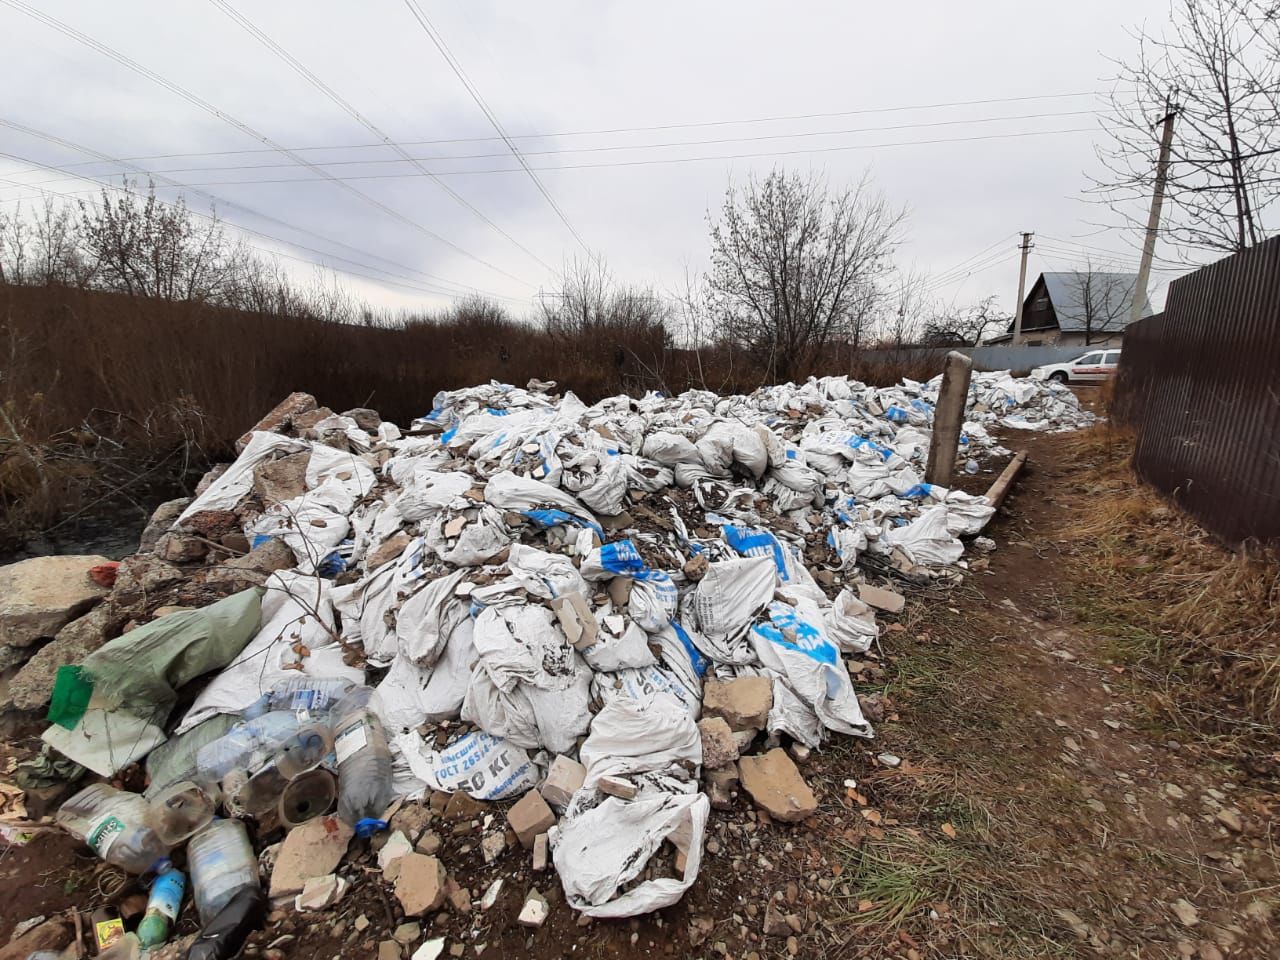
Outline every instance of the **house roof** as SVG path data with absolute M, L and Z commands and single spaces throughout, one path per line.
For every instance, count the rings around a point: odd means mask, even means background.
M 1023 328 L 1023 334 L 1055 328 L 1063 332 L 1082 333 L 1086 332 L 1086 303 L 1093 303 L 1093 326 L 1096 333 L 1101 325 L 1112 332 L 1123 330 L 1129 323 L 1130 311 L 1137 274 L 1096 271 L 1043 272 L 1027 296 L 1028 303 L 1042 282 L 1053 306 L 1058 327 Z M 985 342 L 996 343 L 1011 339 L 1015 323 L 1011 321 L 1005 334 Z M 1149 298 L 1142 309 L 1141 318 L 1153 315 Z
M 1086 304 L 1091 303 L 1095 328 L 1102 322 L 1113 328 L 1122 328 L 1128 324 L 1137 278 L 1137 274 L 1096 271 L 1048 272 L 1041 274 L 1061 330 L 1065 332 L 1083 332 L 1086 327 Z M 1150 316 L 1152 312 L 1149 299 L 1141 312 L 1142 317 Z

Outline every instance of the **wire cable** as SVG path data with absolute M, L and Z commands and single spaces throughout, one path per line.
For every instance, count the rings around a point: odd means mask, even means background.
M 209 0 L 219 9 L 280 59 L 391 149 L 397 153 L 401 160 L 384 162 L 405 162 L 413 164 L 418 171 L 428 177 L 452 199 L 549 271 L 554 271 L 553 267 L 518 241 L 441 179 L 437 177 L 356 108 L 246 17 L 224 0 Z
M 172 188 L 190 191 L 215 207 L 220 204 L 231 209 L 238 209 L 249 215 L 313 238 L 353 252 L 360 256 L 381 260 L 402 270 L 417 274 L 439 285 L 448 285 L 460 288 L 453 295 L 476 293 L 504 299 L 501 295 L 429 273 L 319 234 L 249 207 L 228 201 L 191 185 L 178 182 L 162 175 L 154 174 L 140 167 L 127 163 L 121 165 L 136 174 L 157 180 Z M 97 157 L 104 162 L 115 162 L 110 156 L 79 143 L 0 117 L 0 125 L 86 155 Z M 69 174 L 76 178 L 110 185 L 109 175 L 77 174 L 67 169 L 34 161 L 30 161 L 41 168 Z M 28 183 L 19 186 L 39 188 L 39 183 Z M 232 223 L 239 229 L 253 232 L 249 227 Z M 62 177 L 47 182 L 61 182 L 68 178 Z M 278 242 L 291 243 L 277 238 L 270 238 Z
M 532 286 L 530 282 L 515 276 L 479 257 L 407 216 L 318 167 L 309 160 L 279 144 L 269 137 L 227 113 L 173 81 L 169 80 L 109 46 L 19 0 L 0 0 L 0 3 L 26 15 L 124 66 L 137 74 L 158 84 L 184 100 L 293 160 L 300 165 L 402 223 L 443 244 L 461 255 L 511 279 Z
M 405 4 L 479 107 L 518 162 L 556 214 L 584 250 L 590 254 L 587 244 L 537 175 L 527 162 L 514 142 L 456 59 L 449 50 L 443 38 L 430 22 L 415 0 L 405 0 Z

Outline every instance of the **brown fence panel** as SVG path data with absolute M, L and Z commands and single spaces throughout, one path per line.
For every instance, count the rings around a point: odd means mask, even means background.
M 1249 539 L 1280 540 L 1280 236 L 1172 282 L 1164 313 L 1139 321 L 1126 329 L 1117 389 L 1116 416 L 1136 429 L 1134 467 L 1141 477 L 1174 500 L 1215 534 L 1233 545 Z

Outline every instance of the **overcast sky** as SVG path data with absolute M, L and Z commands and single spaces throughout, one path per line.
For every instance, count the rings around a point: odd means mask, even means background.
M 967 304 L 993 293 L 1011 310 L 1017 290 L 1017 232 L 1037 231 L 1028 273 L 1101 264 L 1109 250 L 1136 261 L 1136 237 L 1097 226 L 1109 217 L 1082 197 L 1094 160 L 1098 98 L 1111 71 L 1107 59 L 1133 49 L 1125 30 L 1168 20 L 1168 0 L 1077 0 L 1073 3 L 930 0 L 916 4 L 715 2 L 417 2 L 504 130 L 513 137 L 572 230 L 520 166 L 404 0 L 226 2 L 430 172 L 441 174 L 436 183 L 389 147 L 363 148 L 379 139 L 213 2 L 34 0 L 32 6 L 188 92 L 195 102 L 12 7 L 20 0 L 0 0 L 4 102 L 0 117 L 143 168 L 217 196 L 225 220 L 257 230 L 255 245 L 406 285 L 347 278 L 359 295 L 389 307 L 439 304 L 442 290 L 473 288 L 505 297 L 519 311 L 582 246 L 603 255 L 618 278 L 670 290 L 707 263 L 706 213 L 720 204 L 727 184 L 776 165 L 823 173 L 835 188 L 855 183 L 863 174 L 910 215 L 898 262 L 934 276 L 936 297 Z M 0 126 L 0 151 L 40 164 L 118 178 L 122 168 L 68 147 Z M 87 190 L 93 183 L 0 157 L 0 200 Z M 345 180 L 353 192 L 262 144 L 261 135 Z M 208 200 L 188 191 L 190 205 L 207 209 Z M 312 268 L 286 260 L 302 277 Z

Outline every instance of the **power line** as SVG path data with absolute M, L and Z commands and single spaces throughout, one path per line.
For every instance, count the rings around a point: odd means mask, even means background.
M 1011 232 L 983 249 L 961 261 L 952 267 L 934 276 L 931 280 L 929 286 L 934 286 L 937 281 L 946 282 L 946 278 L 963 270 L 970 263 L 980 258 L 1004 244 L 1016 234 Z
M 189 103 L 234 127 L 241 132 L 292 159 L 298 164 L 399 221 L 451 248 L 456 252 L 513 280 L 532 285 L 473 254 L 389 206 L 362 192 L 345 181 L 335 177 L 306 159 L 176 83 L 151 70 L 109 46 L 60 21 L 37 10 L 21 0 L 0 0 L 5 5 L 26 15 L 124 66 L 128 69 L 158 84 Z
M 518 241 L 448 185 L 424 167 L 354 106 L 329 86 L 269 36 L 225 0 L 209 0 L 269 50 L 375 136 L 399 155 L 402 160 L 393 162 L 407 162 L 413 164 L 418 171 L 428 177 L 452 199 L 549 271 L 554 271 L 553 267 Z
M 249 242 L 251 247 L 268 256 L 278 256 L 316 267 L 322 267 L 351 276 L 360 277 L 379 284 L 395 286 L 433 295 L 458 296 L 457 292 L 422 283 L 401 281 L 372 276 L 357 270 L 338 267 L 304 258 L 279 250 L 270 250 Z M 282 240 L 249 228 L 233 225 L 240 231 L 315 253 L 321 257 L 365 267 L 370 270 L 396 276 L 377 267 L 356 262 L 289 241 Z M 218 218 L 195 209 L 183 206 L 182 208 L 193 215 L 217 224 Z M 37 188 L 42 196 L 64 198 L 69 194 Z M 102 189 L 110 189 L 133 196 L 134 192 L 126 187 L 107 184 Z M 27 163 L 38 163 L 11 154 L 0 152 L 0 157 Z M 156 203 L 172 209 L 180 206 L 156 197 Z M 16 186 L 25 186 L 15 181 L 0 177 L 0 182 Z M 87 193 L 97 194 L 96 190 Z
M 221 204 L 232 209 L 238 209 L 249 215 L 363 256 L 381 260 L 403 270 L 427 278 L 441 288 L 440 292 L 453 296 L 468 293 L 480 293 L 497 298 L 498 294 L 454 282 L 324 236 L 248 207 L 226 201 L 210 193 L 158 176 L 158 180 L 173 188 L 188 189 L 214 206 Z M 69 149 L 111 162 L 109 156 L 79 143 L 0 117 L 0 125 Z M 319 253 L 310 247 L 266 234 L 240 224 L 231 224 L 238 229 L 276 242 Z M 14 161 L 57 172 L 70 172 L 55 166 L 5 153 L 0 155 Z M 365 268 L 396 275 L 390 271 L 331 254 L 321 254 L 343 262 L 354 263 Z M 101 177 L 86 174 L 78 175 L 80 179 L 101 184 L 114 190 L 118 187 Z M 37 184 L 9 182 L 22 187 L 33 187 L 46 194 Z M 141 175 L 148 175 L 146 170 L 126 165 Z M 457 290 L 443 289 L 445 284 L 461 288 Z
M 797 139 L 913 129 L 1088 115 L 1094 111 L 1069 111 L 1071 112 L 1034 114 L 841 129 L 745 137 L 692 140 L 630 145 L 618 144 L 589 147 L 569 147 L 541 150 L 523 151 L 524 157 L 659 149 Z M 448 162 L 508 157 L 508 152 L 413 157 L 389 142 L 402 155 L 401 159 L 316 160 L 315 165 L 324 168 L 412 163 L 419 171 L 434 178 L 436 174 L 422 167 L 420 161 L 444 161 Z M 192 173 L 289 168 L 293 163 L 256 163 L 211 166 L 157 168 L 159 173 Z M 218 4 L 224 0 L 210 0 Z
M 582 248 L 589 254 L 590 250 L 580 234 L 551 195 L 534 170 L 529 165 L 514 142 L 459 63 L 449 50 L 443 38 L 430 22 L 415 0 L 405 0 L 406 5 L 467 91 L 542 195 Z
M 1032 131 L 964 137 L 834 146 L 723 155 L 575 164 L 568 164 L 534 167 L 534 171 L 556 171 L 630 167 L 719 161 L 840 152 L 858 150 L 973 142 L 1090 132 L 1094 128 L 1068 128 L 1042 131 Z M 184 185 L 189 186 L 261 185 L 317 182 L 309 178 L 293 177 L 206 181 Z M 521 166 L 473 170 L 436 171 L 436 175 L 444 177 L 455 176 L 490 175 L 522 172 Z M 330 175 L 328 179 L 347 181 L 401 179 L 410 178 L 419 175 L 408 173 L 386 173 L 382 174 L 356 174 L 340 177 Z
M 1096 92 L 1049 94 L 1002 98 L 994 98 L 916 105 L 871 108 L 825 113 L 663 124 L 657 125 L 508 135 L 511 140 L 528 140 L 643 132 L 821 119 L 979 105 L 983 105 L 1098 96 Z M 122 158 L 129 161 L 223 156 L 279 152 L 270 148 L 251 148 L 247 149 L 141 155 Z M 502 141 L 502 136 L 393 141 L 397 146 L 408 147 Z M 295 146 L 288 148 L 294 152 L 329 151 L 382 148 L 389 145 L 383 141 L 371 143 Z

